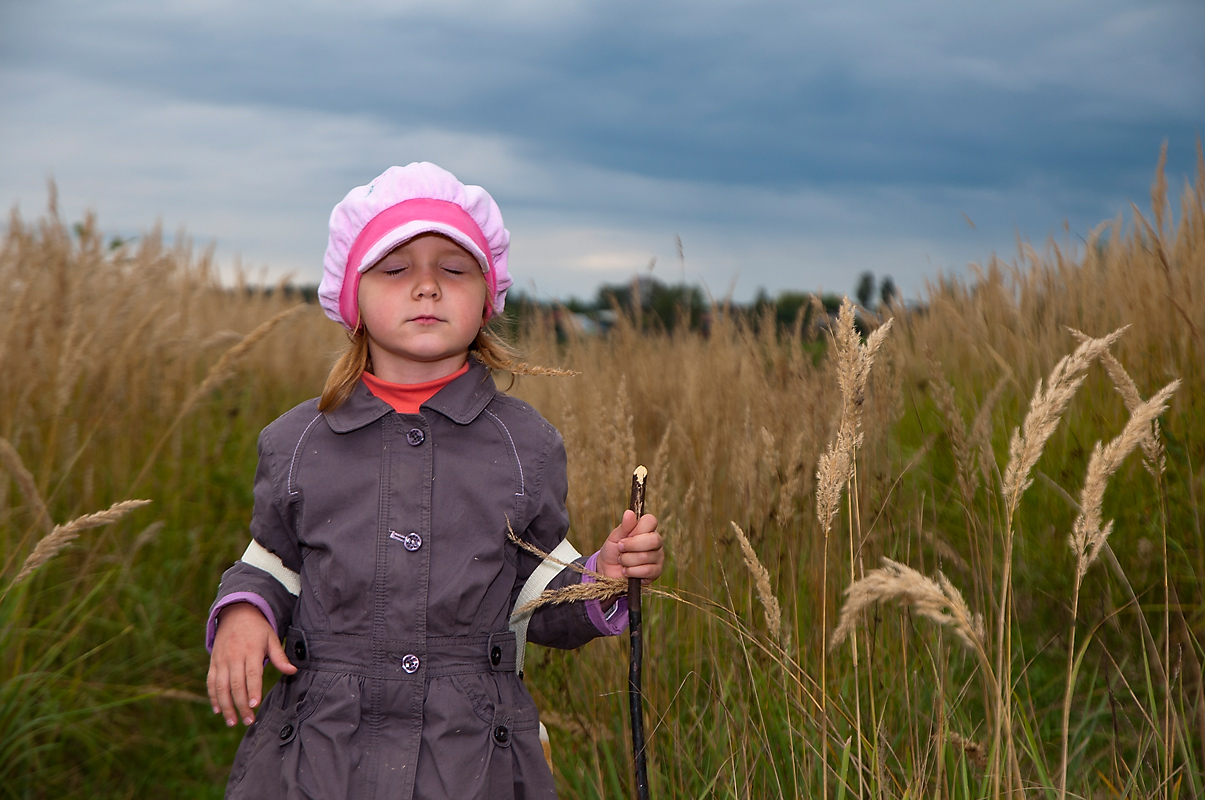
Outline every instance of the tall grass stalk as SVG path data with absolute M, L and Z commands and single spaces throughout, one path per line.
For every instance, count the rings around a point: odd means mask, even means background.
M 856 452 L 863 439 L 862 426 L 862 408 L 865 400 L 871 365 L 892 324 L 890 319 L 873 332 L 864 344 L 856 330 L 854 308 L 846 297 L 840 308 L 833 337 L 833 347 L 836 375 L 842 398 L 841 413 L 836 436 L 820 459 L 817 471 L 817 514 L 825 536 L 823 585 L 828 585 L 828 536 L 844 488 L 850 509 L 849 520 L 850 572 L 854 574 L 855 501 L 854 492 L 850 491 L 856 472 Z M 860 686 L 858 666 L 856 635 L 850 638 L 855 696 L 855 742 L 859 780 L 859 796 L 864 795 Z M 822 741 L 826 742 L 826 782 L 827 778 L 827 692 L 826 673 L 828 657 L 826 652 L 822 660 L 821 688 L 825 703 Z M 827 631 L 827 592 L 822 606 L 821 631 Z
M 1001 676 L 999 709 L 993 740 L 999 744 L 1002 740 L 1010 782 L 1010 792 L 1023 792 L 1011 724 L 1013 686 L 1012 673 L 1012 576 L 1016 513 L 1022 494 L 1033 484 L 1031 473 L 1072 398 L 1078 390 L 1091 363 L 1121 335 L 1124 329 L 1099 339 L 1089 339 L 1081 343 L 1072 354 L 1064 357 L 1055 365 L 1044 385 L 1040 380 L 1032 397 L 1023 425 L 1014 431 L 1010 444 L 1010 457 L 1001 483 L 1006 515 L 996 643 L 997 655 L 996 673 Z M 996 768 L 996 749 L 993 747 L 993 773 Z
M 1060 800 L 1066 797 L 1068 732 L 1075 676 L 1075 643 L 1080 593 L 1083 578 L 1098 556 L 1113 529 L 1113 521 L 1102 524 L 1101 510 L 1105 488 L 1109 479 L 1131 453 L 1152 436 L 1152 424 L 1166 409 L 1171 397 L 1181 383 L 1177 380 L 1167 385 L 1146 402 L 1136 407 L 1121 434 L 1103 447 L 1098 442 L 1091 456 L 1081 498 L 1081 510 L 1073 526 L 1070 542 L 1076 558 L 1064 699 L 1062 714 L 1062 734 L 1058 792 Z M 1170 751 L 1170 731 L 1165 729 L 1166 748 Z M 1165 692 L 1165 704 L 1170 706 L 1170 692 Z M 1170 763 L 1165 768 L 1165 776 L 1170 778 Z

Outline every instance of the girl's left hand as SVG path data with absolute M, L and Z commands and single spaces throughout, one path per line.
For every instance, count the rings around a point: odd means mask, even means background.
M 650 584 L 661 576 L 664 562 L 663 540 L 657 529 L 657 518 L 648 513 L 638 519 L 633 511 L 629 510 L 624 512 L 621 522 L 611 533 L 601 548 L 598 561 L 598 571 L 608 577 L 621 579 L 640 578 L 644 584 Z

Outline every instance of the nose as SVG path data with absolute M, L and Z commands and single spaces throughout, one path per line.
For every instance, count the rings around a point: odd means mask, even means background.
M 417 299 L 437 299 L 440 294 L 440 289 L 437 274 L 432 270 L 421 270 L 418 275 L 412 289 L 413 296 Z

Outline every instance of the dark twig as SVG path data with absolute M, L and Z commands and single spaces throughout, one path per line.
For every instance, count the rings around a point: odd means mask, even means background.
M 648 800 L 649 796 L 642 705 L 641 675 L 643 658 L 641 604 L 641 579 L 631 577 L 628 582 L 628 598 L 629 624 L 631 640 L 629 674 L 629 703 L 634 761 L 636 797 L 640 800 Z M 639 465 L 633 472 L 630 500 L 630 508 L 640 519 L 644 510 L 647 469 Z

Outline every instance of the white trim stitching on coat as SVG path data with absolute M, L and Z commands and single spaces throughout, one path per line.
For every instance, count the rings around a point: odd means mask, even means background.
M 483 410 L 495 420 L 505 433 L 510 443 L 519 472 L 520 484 L 520 490 L 514 494 L 517 496 L 523 496 L 525 491 L 523 471 L 520 458 L 512 436 L 504 422 L 495 414 L 488 409 Z
M 299 439 L 294 451 L 290 464 L 287 489 L 290 495 L 297 494 L 297 492 L 294 488 L 295 466 L 298 454 L 302 445 L 309 431 L 313 426 L 322 416 L 321 412 L 307 426 Z

